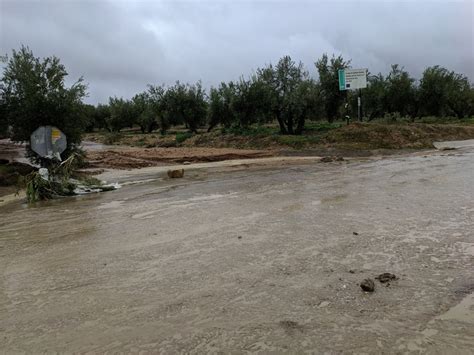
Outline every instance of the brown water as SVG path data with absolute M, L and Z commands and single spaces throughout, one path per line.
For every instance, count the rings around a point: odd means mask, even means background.
M 123 180 L 139 182 L 112 192 L 46 202 L 29 207 L 17 202 L 0 207 L 0 349 L 6 352 L 107 351 L 177 353 L 241 352 L 416 353 L 471 353 L 474 343 L 472 294 L 474 289 L 474 149 L 466 147 L 452 152 L 364 161 L 322 164 L 309 160 L 283 166 L 278 160 L 267 166 L 222 166 L 185 172 L 185 179 L 165 180 L 160 169 L 138 172 Z M 358 284 L 383 272 L 393 272 L 400 278 L 387 287 L 377 282 L 374 294 L 363 293 Z

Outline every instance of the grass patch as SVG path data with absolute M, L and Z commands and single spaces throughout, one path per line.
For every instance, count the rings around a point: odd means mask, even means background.
M 290 147 L 296 149 L 301 149 L 312 146 L 316 145 L 322 142 L 321 137 L 315 136 L 299 135 L 301 136 L 295 135 L 280 135 L 275 137 L 275 142 L 281 145 Z
M 452 124 L 469 125 L 473 125 L 474 123 L 474 117 L 466 118 L 458 119 L 460 118 L 448 117 L 423 117 L 419 119 L 418 119 L 414 122 L 418 123 L 433 124 Z
M 111 132 L 105 134 L 103 139 L 103 143 L 108 145 L 112 145 L 118 143 L 124 136 L 125 135 L 119 132 Z
M 146 134 L 136 131 L 125 131 L 121 133 L 115 133 L 97 132 L 86 136 L 86 138 L 108 144 L 117 144 L 141 147 L 202 147 L 225 148 L 258 149 L 278 149 L 282 148 L 301 149 L 332 147 L 354 150 L 389 149 L 400 149 L 405 148 L 420 149 L 431 148 L 434 141 L 465 139 L 474 139 L 474 118 L 459 119 L 451 118 L 424 117 L 413 123 L 411 119 L 394 115 L 395 121 L 392 116 L 364 123 L 356 122 L 348 125 L 343 121 L 330 122 L 314 121 L 307 121 L 302 136 L 281 135 L 277 122 L 246 127 L 235 126 L 206 132 L 202 128 L 198 134 L 193 134 L 184 127 L 177 127 L 164 135 L 154 134 Z
M 193 133 L 189 132 L 177 132 L 175 136 L 176 143 L 180 144 L 182 143 L 193 136 Z
M 241 136 L 267 136 L 271 135 L 278 134 L 278 130 L 276 128 L 259 125 L 258 126 L 240 127 L 238 126 L 226 128 L 221 129 L 222 134 L 227 134 Z
M 474 127 L 469 126 L 421 124 L 417 123 L 383 124 L 381 123 L 355 123 L 330 132 L 325 140 L 330 144 L 350 149 L 400 149 L 405 148 L 418 149 L 433 148 L 433 142 L 447 140 L 467 139 L 474 138 Z
M 304 133 L 316 132 L 327 132 L 341 127 L 346 123 L 338 122 L 310 122 L 305 125 Z

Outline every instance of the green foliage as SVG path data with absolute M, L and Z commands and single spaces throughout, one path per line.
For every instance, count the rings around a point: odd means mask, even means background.
M 342 123 L 336 122 L 318 122 L 316 123 L 312 122 L 305 125 L 305 132 L 309 133 L 312 132 L 325 132 L 342 127 Z
M 163 133 L 168 129 L 169 125 L 174 125 L 185 124 L 188 129 L 193 133 L 197 133 L 197 128 L 205 123 L 205 121 L 207 114 L 207 105 L 205 91 L 204 91 L 200 82 L 193 85 L 177 83 L 173 86 L 168 88 L 161 96 L 162 120 L 161 129 Z
M 52 198 L 57 195 L 73 195 L 74 186 L 69 184 L 65 185 L 60 184 L 55 182 L 45 180 L 41 177 L 39 173 L 35 171 L 25 177 L 24 182 L 26 186 L 26 193 L 27 201 L 31 203 L 42 200 L 47 200 Z
M 8 136 L 8 128 L 9 124 L 8 120 L 6 103 L 4 98 L 3 91 L 1 88 L 1 83 L 0 85 L 0 139 L 5 138 Z
M 318 107 L 320 95 L 320 89 L 313 80 L 310 79 L 307 71 L 305 71 L 302 62 L 296 64 L 288 55 L 279 60 L 276 66 L 270 65 L 257 71 L 259 82 L 263 84 L 265 91 L 263 91 L 262 100 L 266 106 L 266 110 L 268 117 L 277 119 L 282 134 L 301 134 L 304 128 L 305 120 L 318 111 Z
M 180 133 L 176 133 L 176 138 L 175 138 L 177 143 L 180 144 L 184 142 L 186 140 L 192 137 L 193 135 L 193 133 L 189 132 L 178 132 Z
M 209 97 L 208 114 L 208 121 L 209 125 L 208 132 L 212 130 L 216 126 L 220 124 L 224 127 L 230 127 L 233 123 L 237 121 L 236 113 L 233 106 L 236 98 L 236 86 L 232 81 L 228 84 L 222 82 L 218 88 L 211 88 Z
M 319 81 L 321 88 L 322 101 L 324 104 L 325 115 L 330 122 L 337 118 L 340 107 L 347 98 L 347 91 L 340 91 L 338 83 L 338 71 L 349 67 L 351 62 L 352 61 L 345 61 L 342 56 L 335 57 L 334 54 L 330 60 L 327 54 L 324 54 L 315 64 L 317 70 L 319 75 Z
M 380 74 L 376 76 L 369 76 L 369 86 L 364 92 L 364 104 L 367 116 L 371 119 L 382 116 L 387 121 L 410 117 L 413 119 L 417 116 L 455 117 L 460 118 L 474 114 L 474 90 L 465 76 L 451 72 L 444 68 L 437 66 L 427 68 L 424 72 L 419 86 L 415 86 L 415 80 L 405 71 L 397 65 L 393 65 L 390 74 L 385 78 Z
M 95 117 L 96 107 L 92 105 L 84 104 L 83 104 L 81 112 L 83 117 L 83 121 L 85 122 L 85 131 L 88 132 L 93 132 L 94 128 L 96 124 L 95 121 Z
M 380 73 L 377 75 L 371 76 L 370 74 L 368 77 L 368 84 L 367 88 L 363 91 L 363 105 L 366 116 L 371 120 L 378 117 L 383 117 L 383 116 L 387 109 L 387 83 L 383 75 Z M 357 102 L 353 105 L 356 106 Z
M 148 91 L 137 95 L 130 102 L 119 99 L 111 99 L 110 106 L 109 122 L 106 126 L 115 131 L 137 123 L 144 132 L 150 132 L 159 127 L 163 135 L 173 126 L 185 125 L 191 132 L 197 133 L 197 128 L 208 122 L 208 132 L 219 125 L 227 132 L 237 131 L 245 134 L 254 130 L 249 127 L 277 121 L 282 134 L 302 134 L 305 130 L 309 132 L 307 121 L 327 119 L 330 123 L 338 119 L 356 116 L 358 92 L 350 91 L 340 91 L 338 84 L 338 71 L 349 67 L 351 62 L 340 56 L 329 56 L 325 53 L 315 64 L 319 76 L 319 80 L 312 79 L 301 63 L 296 63 L 288 56 L 281 58 L 275 66 L 271 65 L 258 69 L 256 73 L 247 79 L 242 77 L 237 81 L 223 82 L 217 87 L 211 88 L 208 97 L 199 82 L 194 85 L 177 83 L 171 87 L 149 86 Z M 438 67 L 428 68 L 420 85 L 401 67 L 395 63 L 386 77 L 381 74 L 368 76 L 368 87 L 362 91 L 362 111 L 369 120 L 378 118 L 390 122 L 401 120 L 412 121 L 419 115 L 450 115 L 460 117 L 474 114 L 474 91 L 467 78 Z
M 264 82 L 254 77 L 249 80 L 246 80 L 242 78 L 235 84 L 235 93 L 232 104 L 232 108 L 235 119 L 235 124 L 245 128 L 255 123 L 263 123 L 270 120 L 272 118 L 267 114 L 269 107 L 269 92 L 268 88 Z
M 150 107 L 151 111 L 154 115 L 157 122 L 158 127 L 160 128 L 161 134 L 165 134 L 168 129 L 170 128 L 171 124 L 169 121 L 169 117 L 166 113 L 165 109 L 166 97 L 165 98 L 166 91 L 163 86 L 157 86 L 149 85 L 147 93 L 149 98 Z
M 148 92 L 144 92 L 134 96 L 132 99 L 132 103 L 134 107 L 134 113 L 136 117 L 136 122 L 140 127 L 142 133 L 150 133 L 157 128 L 158 124 L 156 119 L 156 115 L 153 104 L 152 99 Z
M 74 190 L 77 185 L 70 181 L 70 178 L 74 170 L 78 165 L 78 158 L 75 154 L 71 154 L 65 161 L 51 165 L 48 169 L 49 177 L 46 181 L 37 170 L 27 175 L 21 180 L 20 184 L 26 187 L 26 193 L 27 201 L 31 203 L 32 202 L 51 199 L 57 196 L 70 196 L 74 195 Z
M 4 70 L 0 88 L 2 119 L 1 125 L 5 131 L 5 124 L 12 126 L 11 137 L 13 141 L 28 141 L 32 132 L 42 125 L 52 125 L 57 127 L 67 135 L 68 148 L 63 155 L 68 156 L 81 141 L 81 136 L 87 123 L 83 111 L 84 106 L 81 100 L 86 94 L 86 86 L 81 78 L 70 87 L 65 87 L 65 79 L 68 74 L 65 68 L 60 62 L 58 58 L 53 56 L 42 59 L 35 57 L 29 48 L 22 46 L 18 52 L 14 50 Z
M 124 128 L 128 127 L 132 127 L 136 120 L 136 113 L 135 108 L 133 104 L 130 100 L 125 100 L 121 98 L 111 97 L 109 100 L 110 117 L 109 115 L 106 119 L 107 127 L 109 127 L 111 131 L 115 132 L 119 132 Z
M 77 194 L 76 189 L 81 190 L 85 192 L 90 191 L 110 191 L 116 188 L 113 186 L 104 186 L 101 181 L 93 177 L 77 172 L 77 168 L 81 166 L 83 157 L 76 154 L 71 154 L 68 159 L 62 162 L 56 162 L 48 167 L 48 178 L 41 176 L 40 172 L 36 170 L 21 178 L 19 183 L 18 188 L 24 187 L 26 191 L 26 196 L 29 203 L 65 196 L 73 196 Z
M 351 61 L 338 56 L 324 54 L 315 63 L 319 78 L 314 81 L 301 63 L 297 63 L 288 56 L 282 57 L 276 65 L 268 65 L 258 70 L 250 77 L 228 82 L 211 89 L 207 95 L 200 82 L 192 85 L 178 82 L 171 87 L 149 86 L 147 90 L 136 95 L 132 99 L 110 98 L 108 104 L 94 106 L 81 103 L 87 89 L 81 78 L 70 87 L 65 87 L 66 70 L 57 57 L 36 58 L 28 47 L 21 47 L 19 51 L 14 50 L 4 70 L 0 83 L 0 138 L 10 134 L 14 141 L 28 141 L 31 133 L 41 125 L 55 125 L 67 135 L 68 147 L 65 156 L 76 150 L 84 130 L 105 129 L 114 133 L 107 137 L 107 142 L 113 143 L 121 137 L 116 134 L 125 128 L 138 125 L 143 133 L 149 133 L 159 128 L 163 135 L 173 126 L 185 125 L 190 132 L 195 133 L 207 122 L 209 131 L 219 125 L 227 132 L 243 135 L 258 135 L 267 123 L 277 121 L 281 134 L 300 135 L 305 131 L 314 135 L 330 130 L 332 126 L 318 128 L 308 121 L 327 119 L 330 123 L 346 116 L 354 116 L 357 111 L 357 93 L 353 91 L 340 91 L 338 85 L 338 70 L 350 67 Z M 474 116 L 474 89 L 466 76 L 448 70 L 439 66 L 430 67 L 425 70 L 419 84 L 401 66 L 394 64 L 387 75 L 368 75 L 368 88 L 362 91 L 363 112 L 370 120 L 378 118 L 387 122 L 412 121 L 421 116 L 450 117 L 452 121 Z M 176 134 L 178 144 L 189 138 L 190 134 Z
M 408 72 L 405 71 L 396 64 L 394 64 L 386 80 L 386 86 L 385 101 L 386 105 L 385 110 L 391 113 L 398 112 L 403 116 L 408 115 L 412 115 L 416 112 L 415 97 L 416 90 L 414 86 L 414 79 L 409 76 Z
M 102 104 L 98 104 L 94 112 L 94 128 L 103 129 L 107 129 L 108 131 L 112 131 L 108 125 L 108 121 L 111 114 L 110 109 L 111 108 L 107 105 Z
M 439 66 L 434 66 L 426 69 L 423 73 L 419 89 L 420 115 L 465 117 L 470 115 L 474 115 L 474 88 L 472 88 L 467 77 Z

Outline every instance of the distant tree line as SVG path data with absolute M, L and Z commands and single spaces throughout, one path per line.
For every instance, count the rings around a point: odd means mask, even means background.
M 90 108 L 91 112 L 88 129 L 101 128 L 111 131 L 119 131 L 124 128 L 138 125 L 144 133 L 158 129 L 164 134 L 171 126 L 184 125 L 192 132 L 204 127 L 209 131 L 219 126 L 227 128 L 236 126 L 244 128 L 254 124 L 277 122 L 282 134 L 302 134 L 307 120 L 326 120 L 330 122 L 347 116 L 357 117 L 357 92 L 338 90 L 338 70 L 350 67 L 351 62 L 340 56 L 329 56 L 325 54 L 315 64 L 319 79 L 312 78 L 301 62 L 297 63 L 288 56 L 281 58 L 277 64 L 260 68 L 248 78 L 242 77 L 236 81 L 224 82 L 206 92 L 199 82 L 193 85 L 178 83 L 170 87 L 150 85 L 147 90 L 128 100 L 120 98 L 110 98 L 108 104 Z M 474 89 L 467 77 L 439 66 L 427 67 L 418 82 L 402 67 L 394 64 L 386 77 L 380 73 L 376 75 L 368 73 L 368 87 L 362 90 L 362 110 L 365 121 L 388 117 L 394 120 L 400 117 L 413 119 L 428 116 L 461 118 L 474 116 Z
M 283 57 L 274 65 L 270 64 L 256 70 L 253 75 L 228 82 L 223 82 L 206 92 L 201 83 L 185 84 L 178 82 L 170 86 L 149 85 L 147 89 L 130 99 L 111 97 L 108 103 L 95 106 L 83 104 L 87 88 L 81 78 L 68 89 L 65 85 L 66 70 L 57 57 L 37 58 L 27 46 L 13 52 L 6 65 L 0 83 L 0 135 L 8 135 L 15 141 L 28 141 L 30 133 L 40 125 L 54 125 L 63 130 L 71 147 L 80 142 L 81 133 L 101 128 L 116 133 L 127 127 L 139 126 L 143 133 L 159 130 L 163 134 L 173 126 L 183 125 L 193 133 L 204 128 L 210 131 L 217 127 L 246 127 L 277 121 L 281 134 L 303 134 L 306 120 L 327 120 L 331 122 L 348 116 L 355 117 L 357 110 L 357 93 L 349 91 L 339 91 L 337 70 L 351 67 L 351 61 L 339 56 L 324 55 L 314 63 L 318 78 L 313 78 L 300 62 L 296 62 L 288 56 Z M 474 89 L 467 77 L 439 66 L 427 67 L 418 82 L 400 65 L 393 65 L 387 75 L 368 73 L 368 88 L 362 90 L 363 115 L 366 120 L 372 120 L 388 116 L 392 118 L 407 117 L 414 120 L 418 117 L 429 116 L 462 118 L 474 115 Z

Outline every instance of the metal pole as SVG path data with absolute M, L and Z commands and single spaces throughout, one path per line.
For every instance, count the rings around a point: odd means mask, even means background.
M 361 89 L 359 89 L 358 96 L 358 120 L 361 121 L 362 121 L 362 117 L 361 100 Z

